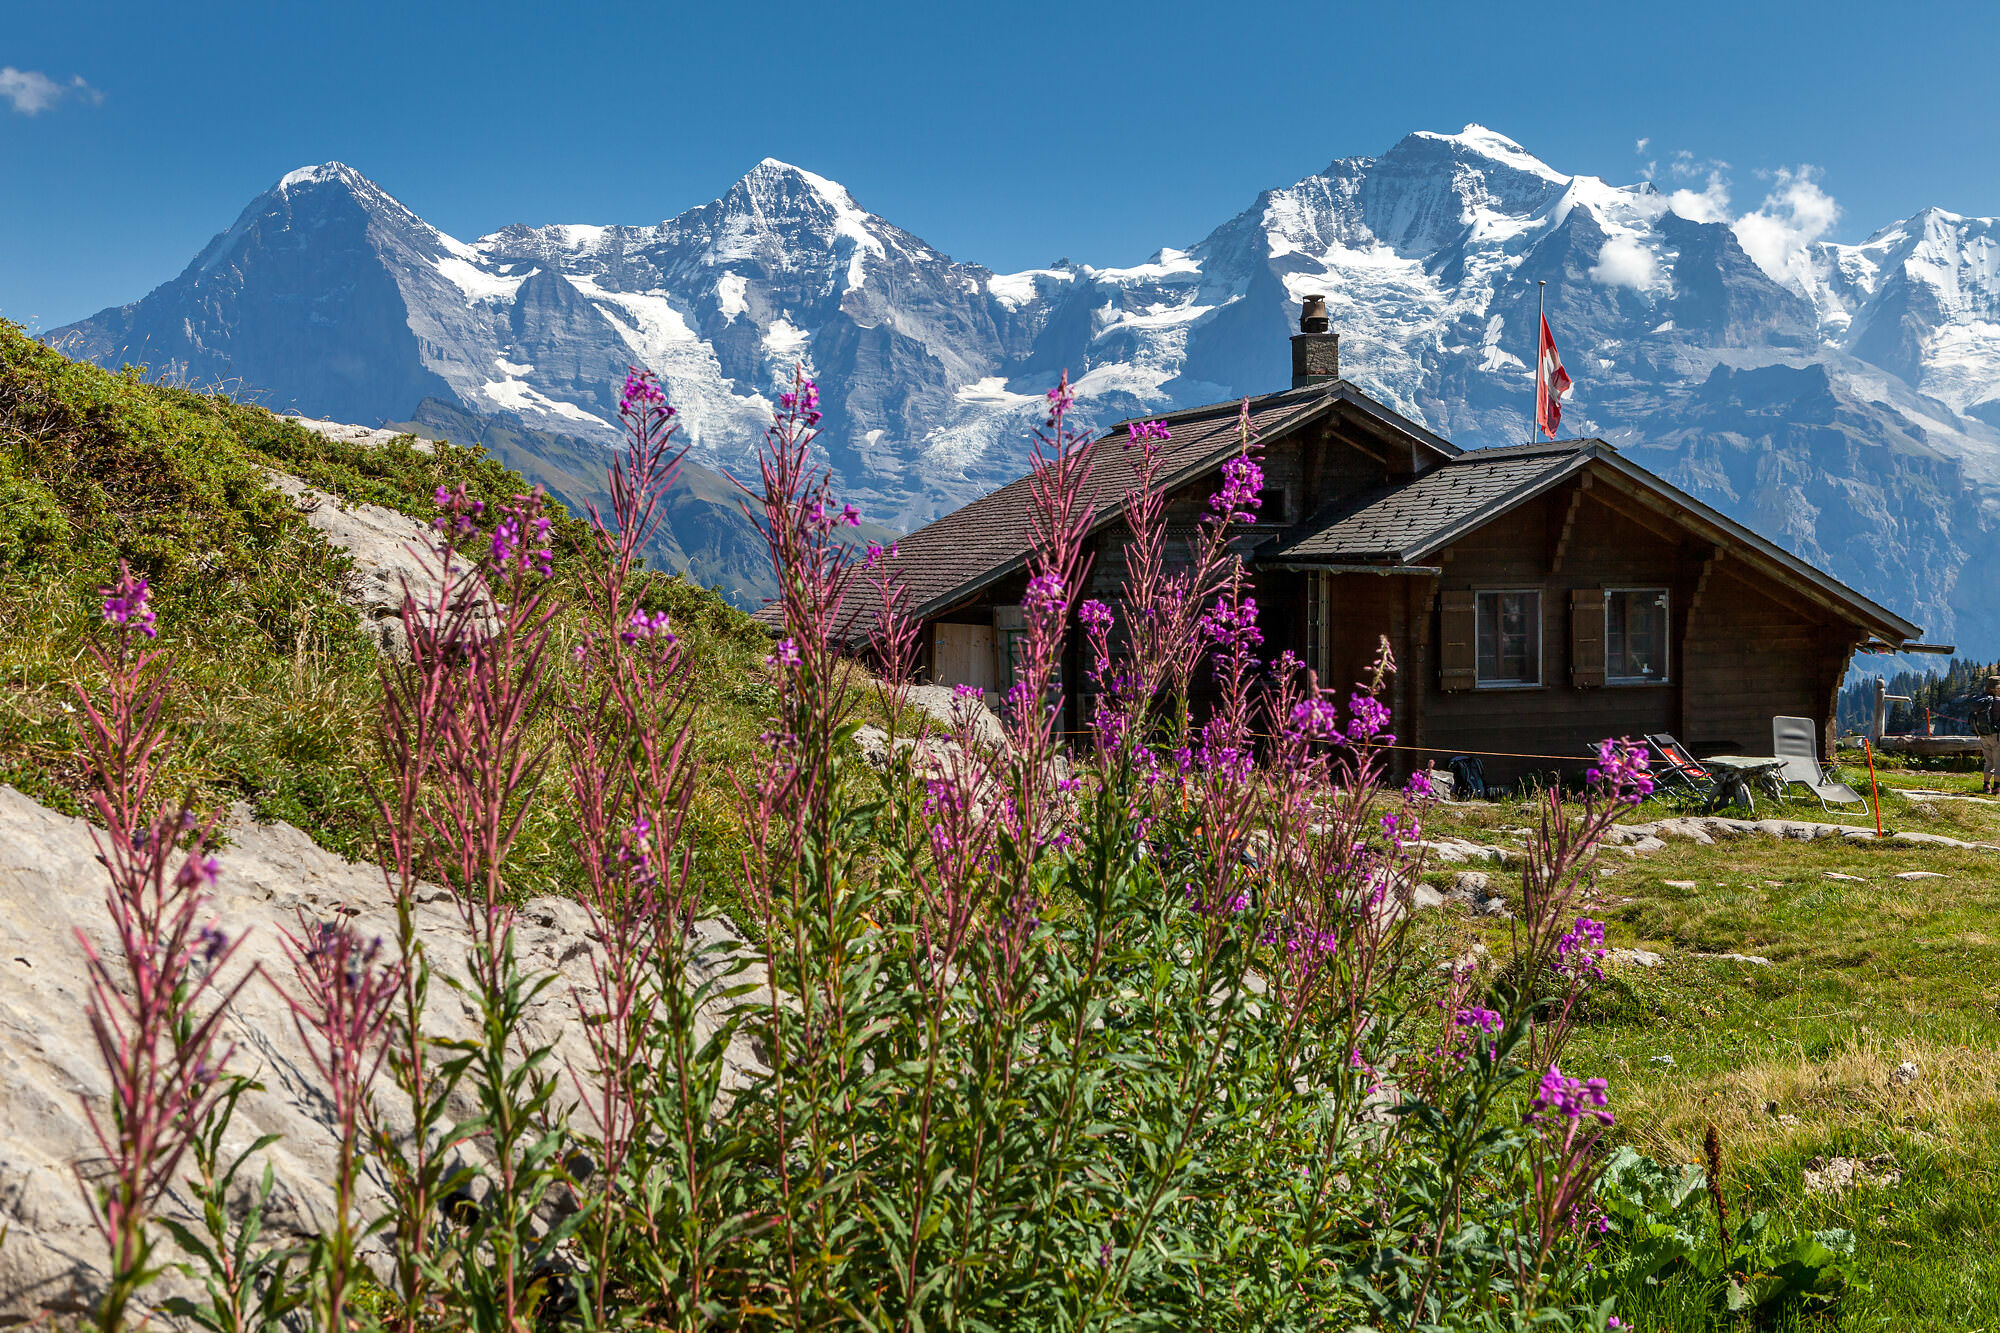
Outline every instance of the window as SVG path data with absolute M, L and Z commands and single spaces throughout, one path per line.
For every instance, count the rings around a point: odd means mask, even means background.
M 1538 685 L 1541 681 L 1541 623 L 1539 591 L 1479 591 L 1476 602 L 1477 682 L 1480 687 Z
M 1289 521 L 1286 487 L 1269 487 L 1259 491 L 1259 504 L 1256 514 L 1256 522 L 1262 524 L 1283 524 Z
M 1605 594 L 1605 675 L 1611 683 L 1639 683 L 1662 682 L 1668 679 L 1669 601 L 1667 589 L 1608 589 Z

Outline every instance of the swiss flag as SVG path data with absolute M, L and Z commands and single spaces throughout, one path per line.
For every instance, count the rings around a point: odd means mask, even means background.
M 1561 400 L 1573 383 L 1564 368 L 1547 321 L 1544 316 L 1540 322 L 1537 384 L 1536 423 L 1548 439 L 1555 440 L 1561 419 Z

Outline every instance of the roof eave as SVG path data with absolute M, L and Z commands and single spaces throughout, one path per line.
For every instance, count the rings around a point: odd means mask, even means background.
M 1875 631 L 1889 630 L 1882 636 L 1907 642 L 1920 637 L 1923 629 L 1802 560 L 1640 466 L 1630 462 L 1608 446 L 1592 444 L 1588 455 L 1632 481 L 1688 510 L 1694 516 L 1819 590 L 1822 594 L 1852 610 L 1865 627 Z

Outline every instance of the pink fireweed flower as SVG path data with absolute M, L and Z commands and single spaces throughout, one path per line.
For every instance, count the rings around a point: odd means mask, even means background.
M 1394 737 L 1384 733 L 1391 720 L 1391 710 L 1372 695 L 1356 692 L 1350 697 L 1349 706 L 1351 719 L 1347 731 L 1347 738 L 1352 743 L 1376 742 L 1386 744 L 1393 743 Z
M 475 533 L 485 508 L 483 501 L 471 496 L 463 482 L 455 488 L 449 489 L 441 485 L 435 490 L 433 501 L 442 512 L 432 523 L 433 529 L 448 538 L 465 538 Z
M 1310 698 L 1295 704 L 1290 711 L 1286 725 L 1288 738 L 1301 741 L 1326 741 L 1336 738 L 1339 734 L 1337 706 L 1330 699 Z
M 1038 575 L 1030 580 L 1023 594 L 1022 602 L 1024 617 L 1032 623 L 1059 614 L 1065 603 L 1065 592 L 1062 579 L 1057 573 L 1049 572 Z
M 1155 421 L 1128 423 L 1128 435 L 1122 447 L 1128 450 L 1137 445 L 1148 460 L 1157 458 L 1160 446 L 1170 438 L 1170 431 L 1164 422 Z
M 1457 1010 L 1453 1022 L 1455 1027 L 1469 1031 L 1474 1030 L 1491 1035 L 1498 1032 L 1502 1025 L 1502 1016 L 1496 1011 L 1478 1007 Z
M 798 415 L 808 427 L 816 425 L 821 418 L 822 413 L 818 410 L 819 396 L 816 384 L 813 380 L 802 380 L 797 392 L 787 392 L 780 395 L 781 408 L 785 413 Z
M 1567 976 L 1600 980 L 1604 977 L 1599 963 L 1609 953 L 1604 947 L 1604 926 L 1592 918 L 1576 917 L 1575 929 L 1563 935 L 1557 943 L 1557 970 Z
M 1413 771 L 1404 787 L 1405 795 L 1411 799 L 1434 799 L 1437 794 L 1426 771 L 1419 769 Z
M 1051 418 L 1058 414 L 1065 413 L 1073 407 L 1076 395 L 1070 390 L 1066 374 L 1057 386 L 1048 391 L 1046 396 L 1049 402 Z
M 779 641 L 774 648 L 774 652 L 765 659 L 766 665 L 794 667 L 801 663 L 802 657 L 796 640 L 788 637 Z
M 1079 607 L 1077 613 L 1079 622 L 1088 632 L 1105 632 L 1111 628 L 1114 620 L 1113 613 L 1104 602 L 1094 599 L 1084 601 Z
M 859 511 L 851 504 L 844 504 L 838 523 L 844 523 L 849 526 L 858 527 L 860 522 Z
M 1222 466 L 1223 485 L 1210 500 L 1208 522 L 1254 523 L 1261 502 L 1259 494 L 1264 484 L 1264 473 L 1255 459 L 1246 454 L 1227 460 Z
M 1588 770 L 1587 777 L 1592 786 L 1599 788 L 1612 800 L 1620 804 L 1637 805 L 1653 793 L 1656 784 L 1648 771 L 1651 755 L 1646 747 L 1624 738 L 1607 738 L 1598 744 L 1598 764 Z
M 620 632 L 619 639 L 628 645 L 656 639 L 666 646 L 677 642 L 676 636 L 669 630 L 670 618 L 668 612 L 663 611 L 648 615 L 643 609 L 635 608 L 624 630 Z
M 676 409 L 666 405 L 666 395 L 659 389 L 656 376 L 651 372 L 628 366 L 628 372 L 621 396 L 619 410 L 622 416 L 643 415 L 648 409 L 662 409 L 665 416 L 676 416 Z
M 1233 605 L 1225 598 L 1220 598 L 1200 622 L 1200 629 L 1218 649 L 1225 651 L 1245 649 L 1262 645 L 1263 639 L 1256 625 L 1257 609 L 1255 599 L 1246 597 Z
M 136 630 L 147 638 L 156 637 L 155 614 L 148 605 L 149 585 L 145 578 L 132 574 L 121 560 L 118 580 L 111 586 L 99 590 L 103 597 L 102 614 L 106 623 L 124 630 Z
M 220 864 L 212 857 L 196 854 L 190 856 L 182 865 L 175 878 L 176 887 L 187 889 L 206 890 L 214 885 L 220 873 Z
M 1608 1082 L 1601 1078 L 1582 1080 L 1564 1076 L 1556 1065 L 1551 1064 L 1542 1079 L 1536 1094 L 1523 1118 L 1525 1122 L 1536 1123 L 1553 1116 L 1575 1121 L 1589 1116 L 1607 1127 L 1615 1123 L 1613 1116 L 1604 1108 L 1608 1106 Z
M 514 503 L 505 507 L 490 540 L 490 553 L 494 566 L 503 569 L 517 566 L 523 571 L 536 573 L 544 579 L 552 577 L 553 551 L 549 544 L 550 519 L 540 511 L 544 496 L 538 487 L 530 494 L 513 496 Z

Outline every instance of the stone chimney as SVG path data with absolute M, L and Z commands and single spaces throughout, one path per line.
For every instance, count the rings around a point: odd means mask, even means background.
M 1292 387 L 1296 389 L 1307 385 L 1329 383 L 1339 378 L 1338 334 L 1329 331 L 1330 324 L 1324 295 L 1305 296 L 1299 334 L 1292 335 Z

